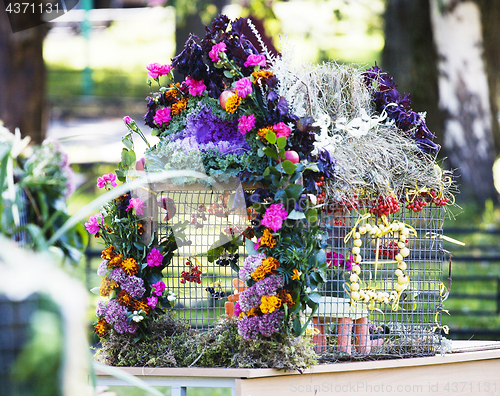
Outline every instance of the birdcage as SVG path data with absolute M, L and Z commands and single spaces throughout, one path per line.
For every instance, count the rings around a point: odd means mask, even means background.
M 381 213 L 379 202 L 368 197 L 349 204 L 334 202 L 324 206 L 322 223 L 328 236 L 328 263 L 327 280 L 322 289 L 322 299 L 314 316 L 314 340 L 317 352 L 327 357 L 394 356 L 422 356 L 435 354 L 440 343 L 441 313 L 443 291 L 442 268 L 443 260 L 440 240 L 445 211 L 429 197 L 410 197 L 406 195 L 399 200 L 400 208 L 396 213 L 386 215 Z
M 231 185 L 218 185 L 210 188 L 199 184 L 182 187 L 166 183 L 150 184 L 147 189 L 139 189 L 134 193 L 146 202 L 147 209 L 146 218 L 150 220 L 143 240 L 150 240 L 152 233 L 157 232 L 159 242 L 165 240 L 172 231 L 175 235 L 178 248 L 168 267 L 163 271 L 164 281 L 169 292 L 175 294 L 174 313 L 177 317 L 185 321 L 192 329 L 203 330 L 210 328 L 215 320 L 225 313 L 225 303 L 234 290 L 233 280 L 238 278 L 237 267 L 243 262 L 246 249 L 235 241 L 250 224 L 241 183 L 237 182 Z

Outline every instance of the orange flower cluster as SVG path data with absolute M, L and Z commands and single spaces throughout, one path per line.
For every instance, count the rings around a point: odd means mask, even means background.
M 182 97 L 184 98 L 182 98 L 171 106 L 171 114 L 174 115 L 179 115 L 181 111 L 185 110 L 187 107 L 188 102 L 188 98 Z
M 109 260 L 108 264 L 108 268 L 116 268 L 120 267 L 123 260 L 123 255 L 121 254 L 117 254 Z
M 129 307 L 132 305 L 133 301 L 132 297 L 131 296 L 127 291 L 123 290 L 122 290 L 118 293 L 117 298 L 117 299 L 120 305 L 127 307 Z
M 102 253 L 101 257 L 104 259 L 109 260 L 115 256 L 116 256 L 115 247 L 113 246 L 109 246 L 109 247 L 103 250 Z
M 118 287 L 118 284 L 113 280 L 106 276 L 101 280 L 100 289 L 100 295 L 103 297 L 108 297 L 112 290 Z
M 289 291 L 287 290 L 280 290 L 278 293 L 278 295 L 281 300 L 282 304 L 286 304 L 289 308 L 293 307 L 295 304 L 295 303 Z
M 178 89 L 176 88 L 180 88 L 180 84 L 176 82 L 175 86 L 175 88 L 173 84 L 170 84 L 170 86 L 168 90 L 166 91 L 164 95 L 166 100 L 169 101 L 175 100 L 175 99 L 181 95 Z
M 267 133 L 273 131 L 272 127 L 267 126 L 269 127 L 264 127 L 259 129 L 257 133 L 257 134 L 261 139 L 265 139 Z
M 263 233 L 263 234 L 259 240 L 259 247 L 265 246 L 271 248 L 272 248 L 276 245 L 276 241 L 268 228 L 266 228 Z
M 256 281 L 264 279 L 267 274 L 273 273 L 280 265 L 279 261 L 276 259 L 272 257 L 267 257 L 267 258 L 263 260 L 261 265 L 257 267 L 255 271 L 251 274 L 252 279 Z
M 131 258 L 127 258 L 121 262 L 120 266 L 125 273 L 130 276 L 131 276 L 135 275 L 138 271 L 139 267 L 138 264 L 135 259 Z
M 262 80 L 267 80 L 273 76 L 273 74 L 271 71 L 265 70 L 258 70 L 260 71 L 253 72 L 252 75 L 254 78 L 254 84 L 258 85 L 261 81 Z
M 144 298 L 142 301 L 134 300 L 132 304 L 132 310 L 134 311 L 138 311 L 142 309 L 146 315 L 149 315 L 151 309 L 147 302 L 148 301 Z
M 98 322 L 94 327 L 94 331 L 100 338 L 105 337 L 109 330 L 110 330 L 110 326 L 109 325 L 105 320 L 104 318 L 101 318 Z
M 241 98 L 237 95 L 232 95 L 227 99 L 226 106 L 226 112 L 230 113 L 234 113 L 237 109 L 241 103 Z
M 291 279 L 294 280 L 298 280 L 300 279 L 300 275 L 298 269 L 294 268 L 293 270 L 293 274 L 294 274 Z
M 144 235 L 142 234 L 146 231 L 145 230 L 144 226 L 140 223 L 138 223 L 137 227 L 137 231 L 138 235 Z

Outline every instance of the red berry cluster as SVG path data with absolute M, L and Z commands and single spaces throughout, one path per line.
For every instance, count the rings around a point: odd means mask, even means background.
M 323 191 L 322 191 L 316 195 L 317 200 L 317 204 L 321 204 L 325 202 L 325 197 L 326 193 Z M 321 187 L 324 185 L 324 176 L 321 176 L 318 181 L 315 182 L 316 186 L 320 188 Z
M 180 283 L 185 284 L 187 280 L 188 281 L 191 282 L 196 282 L 197 284 L 201 284 L 201 275 L 202 273 L 198 266 L 192 266 L 192 263 L 188 260 L 187 262 L 186 260 L 186 265 L 190 266 L 189 272 L 183 271 L 181 272 L 181 276 Z
M 444 197 L 443 198 L 439 198 L 434 190 L 432 190 L 431 189 L 430 194 L 432 197 L 432 202 L 437 206 L 446 206 L 449 201 L 449 199 Z
M 411 210 L 415 212 L 420 212 L 427 204 L 427 203 L 422 197 L 418 196 L 413 199 L 413 201 L 409 202 L 406 206 L 406 208 Z
M 396 241 L 394 241 L 384 244 L 379 247 L 379 257 L 384 258 L 388 258 L 393 259 L 395 256 L 399 251 L 399 249 L 398 245 Z M 376 254 L 376 249 L 374 251 Z
M 379 217 L 383 215 L 387 216 L 390 214 L 398 212 L 400 209 L 400 205 L 398 199 L 393 195 L 386 196 L 388 197 L 379 196 L 377 200 L 374 200 L 372 204 L 374 207 L 369 211 Z
M 343 203 L 347 210 L 351 211 L 360 209 L 359 208 L 359 202 L 357 198 L 357 194 L 355 194 L 352 199 L 353 200 L 344 200 Z

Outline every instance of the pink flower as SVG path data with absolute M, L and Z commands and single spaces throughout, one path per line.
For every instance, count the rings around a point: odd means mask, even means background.
M 100 223 L 99 225 L 98 218 L 100 218 L 102 223 L 103 220 L 102 215 L 98 214 L 94 216 L 90 216 L 88 222 L 84 223 L 86 229 L 90 234 L 94 234 L 94 235 L 99 232 L 100 228 Z
M 254 114 L 252 114 L 247 116 L 243 115 L 239 118 L 238 123 L 238 131 L 244 135 L 248 132 L 254 128 L 256 120 Z
M 265 56 L 263 55 L 258 55 L 252 54 L 247 57 L 247 59 L 244 64 L 245 67 L 255 66 L 257 65 L 263 67 L 265 67 L 267 61 Z
M 205 84 L 204 84 L 203 80 L 198 81 L 193 79 L 189 76 L 187 76 L 186 79 L 186 84 L 188 85 L 189 93 L 193 96 L 202 95 L 206 88 Z
M 218 55 L 221 52 L 225 52 L 226 50 L 226 44 L 222 42 L 212 46 L 212 48 L 209 53 L 209 55 L 210 59 L 214 62 L 216 62 L 220 61 L 220 59 Z
M 153 248 L 147 256 L 147 263 L 149 267 L 154 267 L 163 265 L 162 264 L 163 256 L 158 249 L 154 248 Z
M 158 126 L 162 126 L 163 124 L 167 125 L 170 123 L 171 119 L 171 109 L 169 108 L 162 108 L 158 110 L 157 111 L 154 117 L 154 121 Z
M 136 210 L 136 214 L 141 215 L 143 215 L 143 210 L 141 210 L 146 208 L 146 207 L 141 199 L 137 198 L 131 198 L 127 207 L 126 210 L 127 211 L 131 209 L 135 209 Z
M 262 224 L 273 230 L 275 232 L 282 228 L 283 222 L 287 217 L 288 213 L 285 208 L 283 204 L 272 204 L 267 208 L 262 220 Z
M 279 137 L 288 137 L 290 134 L 291 130 L 287 125 L 282 122 L 278 123 L 273 126 L 273 130 L 276 132 L 276 136 Z
M 132 121 L 131 117 L 129 117 L 128 115 L 123 117 L 123 121 L 128 125 L 130 125 Z
M 112 187 L 116 187 L 117 186 L 116 181 L 117 178 L 115 174 L 111 173 L 109 173 L 97 178 L 97 187 L 101 189 L 102 188 L 106 188 L 107 190 L 107 184 L 109 183 Z
M 151 63 L 146 67 L 148 71 L 148 76 L 153 79 L 157 79 L 161 76 L 166 75 L 172 70 L 172 66 L 168 65 L 162 65 L 158 63 Z
M 238 317 L 242 311 L 240 307 L 239 302 L 235 302 L 234 307 L 234 313 L 236 317 Z
M 252 92 L 252 84 L 251 80 L 247 77 L 244 77 L 236 82 L 235 86 L 235 90 L 239 97 L 243 98 L 247 98 L 245 97 Z
M 155 296 L 151 296 L 153 297 L 147 297 L 147 301 L 149 306 L 153 309 L 155 309 L 156 305 L 158 302 L 158 298 Z
M 156 296 L 161 297 L 163 293 L 163 292 L 166 288 L 165 283 L 161 280 L 152 285 L 152 286 L 154 290 L 153 292 Z

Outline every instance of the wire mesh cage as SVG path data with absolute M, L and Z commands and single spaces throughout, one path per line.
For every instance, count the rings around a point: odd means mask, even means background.
M 321 354 L 337 358 L 343 356 L 423 356 L 435 354 L 441 340 L 440 335 L 435 330 L 440 327 L 443 288 L 442 275 L 443 257 L 439 237 L 442 233 L 444 208 L 434 205 L 430 199 L 422 210 L 416 211 L 403 206 L 395 213 L 380 217 L 377 200 L 367 199 L 358 199 L 355 206 L 335 203 L 324 206 L 322 223 L 328 236 L 328 247 L 327 256 L 329 265 L 327 280 L 322 289 L 322 300 L 313 320 L 316 351 Z
M 440 335 L 433 330 L 440 327 L 440 308 L 442 304 L 442 268 L 443 260 L 439 237 L 442 233 L 444 210 L 430 201 L 418 212 L 401 205 L 401 210 L 387 216 L 379 216 L 377 200 L 368 198 L 356 200 L 355 206 L 334 202 L 323 206 L 320 224 L 327 236 L 327 258 L 329 265 L 326 281 L 321 290 L 322 299 L 312 319 L 312 331 L 316 352 L 326 357 L 399 356 L 403 357 L 433 355 L 440 344 Z M 229 188 L 208 189 L 199 185 L 185 188 L 163 184 L 151 185 L 143 200 L 148 203 L 148 218 L 152 220 L 146 238 L 150 238 L 151 232 L 157 231 L 159 241 L 165 239 L 174 224 L 186 224 L 184 231 L 186 243 L 179 247 L 171 263 L 163 273 L 167 288 L 176 295 L 174 314 L 195 329 L 206 330 L 223 314 L 226 297 L 234 291 L 238 276 L 235 263 L 240 266 L 246 256 L 244 246 L 230 252 L 219 248 L 241 234 L 250 224 L 249 212 L 244 203 L 243 191 Z

